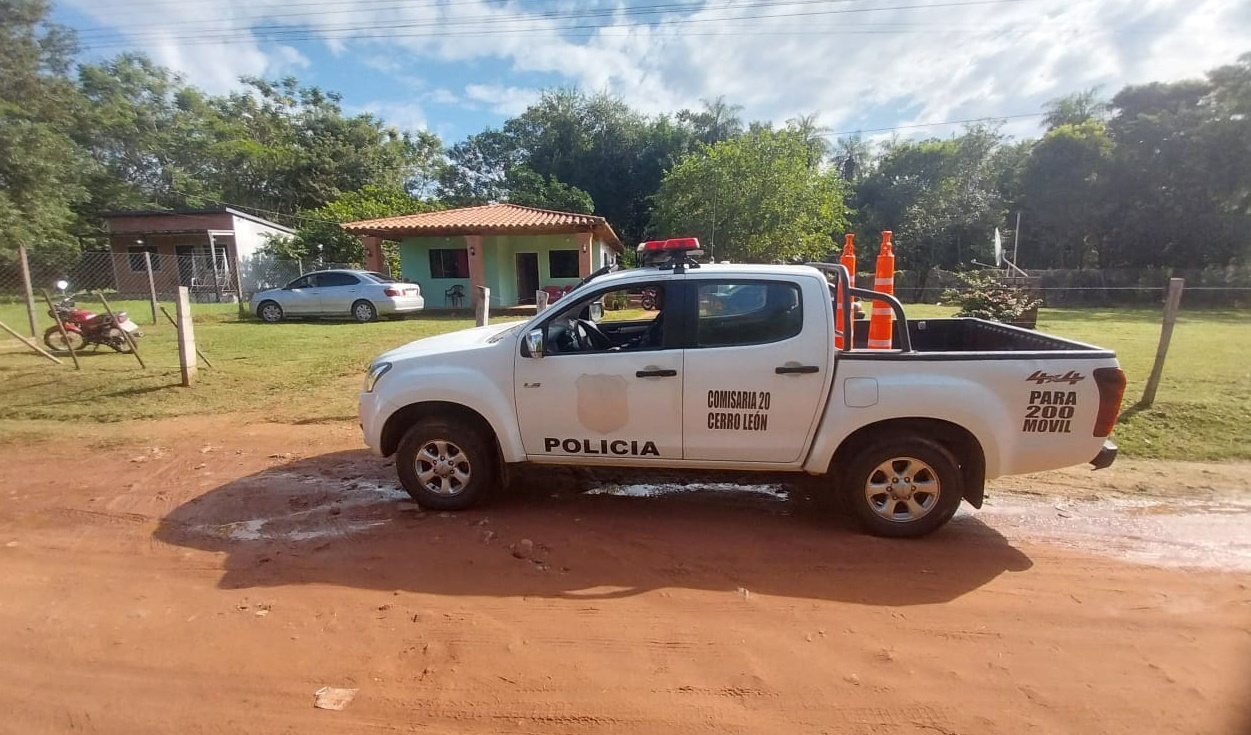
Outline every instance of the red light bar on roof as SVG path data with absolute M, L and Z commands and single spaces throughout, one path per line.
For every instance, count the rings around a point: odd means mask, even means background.
M 673 238 L 665 240 L 659 240 L 647 241 L 641 244 L 638 249 L 641 252 L 684 251 L 693 251 L 701 249 L 698 239 L 693 237 L 685 238 Z

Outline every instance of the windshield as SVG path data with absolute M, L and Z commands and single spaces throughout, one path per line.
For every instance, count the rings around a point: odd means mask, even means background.
M 401 282 L 400 280 L 378 272 L 362 272 L 361 275 L 380 283 L 397 283 Z

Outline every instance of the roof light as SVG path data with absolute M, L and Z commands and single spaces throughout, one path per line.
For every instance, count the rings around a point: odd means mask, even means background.
M 684 238 L 673 238 L 665 240 L 660 240 L 646 241 L 638 246 L 638 251 L 645 253 L 681 251 L 695 251 L 700 249 L 700 245 L 698 239 L 694 237 L 688 237 Z

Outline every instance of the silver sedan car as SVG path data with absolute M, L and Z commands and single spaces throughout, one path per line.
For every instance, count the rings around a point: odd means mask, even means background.
M 350 317 L 359 322 L 373 321 L 380 316 L 393 316 L 418 311 L 425 308 L 419 285 L 402 282 L 380 273 L 360 270 L 325 270 L 308 273 L 292 281 L 282 288 L 261 291 L 253 295 L 250 302 L 251 310 L 264 322 L 275 323 L 287 318 L 317 316 Z

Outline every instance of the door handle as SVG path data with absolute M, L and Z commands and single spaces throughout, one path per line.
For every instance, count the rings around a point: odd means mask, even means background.
M 811 365 L 803 366 L 780 366 L 775 368 L 775 374 L 809 374 L 819 372 L 819 366 Z
M 636 377 L 642 378 L 649 377 L 672 377 L 677 375 L 677 371 L 674 369 L 651 369 L 636 371 Z

